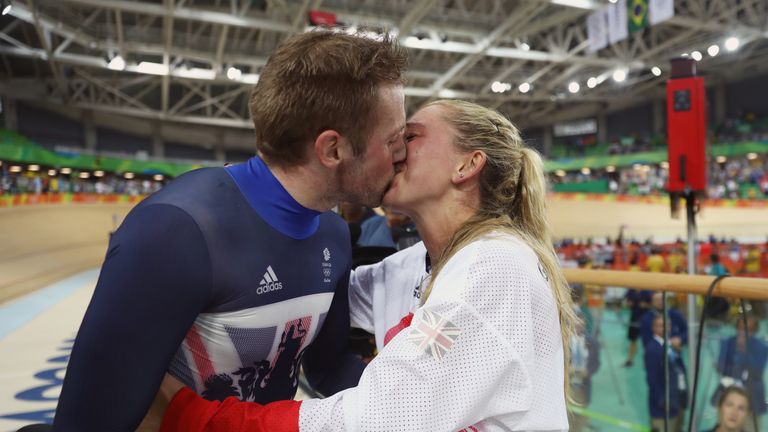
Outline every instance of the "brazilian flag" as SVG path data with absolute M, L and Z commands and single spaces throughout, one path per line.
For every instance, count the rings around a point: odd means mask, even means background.
M 639 31 L 648 26 L 648 0 L 627 0 L 628 14 L 628 22 L 629 32 L 632 33 Z

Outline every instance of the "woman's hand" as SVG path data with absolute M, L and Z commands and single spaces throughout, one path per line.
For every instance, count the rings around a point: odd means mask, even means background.
M 152 404 L 145 417 L 136 432 L 159 432 L 166 409 L 177 392 L 186 386 L 175 378 L 166 373 L 164 378 Z

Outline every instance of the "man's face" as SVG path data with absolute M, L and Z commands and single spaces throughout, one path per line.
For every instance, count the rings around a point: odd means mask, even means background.
M 405 159 L 405 146 L 403 138 L 405 127 L 404 93 L 401 85 L 386 85 L 379 87 L 379 94 L 375 117 L 377 123 L 369 137 L 363 154 L 347 161 L 343 162 L 340 168 L 340 186 L 343 200 L 371 207 L 378 207 L 395 174 L 396 166 Z
M 652 304 L 655 309 L 661 311 L 663 308 L 663 294 L 658 292 L 653 294 L 652 299 Z
M 656 336 L 663 337 L 664 332 L 664 328 L 663 319 L 664 318 L 658 317 L 656 318 L 655 318 L 652 324 L 652 330 L 654 335 Z

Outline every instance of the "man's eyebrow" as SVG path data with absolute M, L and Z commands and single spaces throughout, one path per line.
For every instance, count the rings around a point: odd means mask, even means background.
M 413 126 L 420 127 L 424 127 L 424 123 L 414 122 L 411 121 L 406 123 L 406 127 L 415 127 Z

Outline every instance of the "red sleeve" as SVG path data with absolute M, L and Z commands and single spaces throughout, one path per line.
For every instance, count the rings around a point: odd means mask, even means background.
M 253 432 L 265 431 L 274 432 L 299 432 L 299 417 L 300 401 L 278 401 L 263 405 L 251 402 L 243 402 L 233 397 L 229 397 L 222 402 L 205 400 L 190 389 L 185 387 L 174 396 L 166 411 L 161 425 L 160 432 Z

